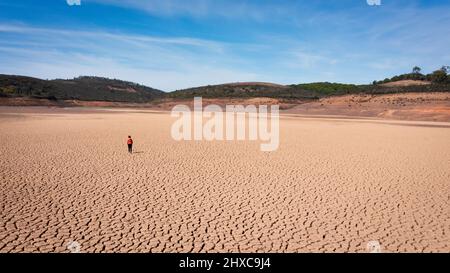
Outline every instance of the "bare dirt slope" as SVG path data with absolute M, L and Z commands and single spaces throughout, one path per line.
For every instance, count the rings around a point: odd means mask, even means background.
M 432 83 L 428 81 L 414 80 L 401 80 L 399 81 L 390 82 L 382 84 L 381 84 L 382 86 L 389 87 L 398 87 L 413 86 L 417 85 L 421 86 L 425 85 L 429 85 Z
M 368 95 L 349 95 L 325 98 L 320 100 L 297 105 L 287 110 L 286 113 L 312 115 L 337 115 L 353 117 L 372 117 L 385 119 L 408 120 L 437 121 L 450 121 L 450 93 L 406 93 L 404 94 Z
M 408 93 L 377 95 L 370 95 L 360 94 L 328 97 L 319 100 L 303 99 L 288 100 L 284 99 L 258 97 L 250 98 L 203 98 L 203 105 L 216 104 L 223 107 L 228 104 L 257 105 L 279 105 L 280 109 L 285 113 L 291 114 L 312 115 L 335 115 L 351 117 L 366 117 L 397 120 L 438 121 L 450 122 L 450 93 L 446 92 L 424 93 Z M 61 107 L 104 107 L 149 109 L 165 111 L 169 111 L 176 105 L 181 104 L 193 107 L 194 101 L 192 98 L 186 99 L 162 99 L 148 103 L 132 103 L 97 101 L 84 101 L 72 100 L 60 101 L 42 100 L 30 98 L 0 98 L 0 106 L 38 106 Z
M 450 131 L 448 123 L 422 123 L 418 126 L 407 122 L 387 123 L 364 120 L 315 119 L 288 117 L 282 118 L 280 147 L 275 153 L 260 152 L 258 142 L 175 142 L 169 135 L 173 119 L 167 114 L 132 112 L 82 112 L 60 109 L 56 112 L 43 110 L 23 112 L 12 107 L 0 110 L 0 201 L 0 252 L 67 252 L 66 246 L 72 239 L 80 243 L 82 252 L 304 252 L 365 252 L 367 241 L 378 240 L 385 252 L 450 252 L 450 214 L 449 205 L 450 187 Z M 128 155 L 124 143 L 128 133 L 134 137 L 136 154 Z

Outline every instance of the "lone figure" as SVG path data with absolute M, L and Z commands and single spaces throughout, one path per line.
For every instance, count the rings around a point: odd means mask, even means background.
M 128 152 L 131 153 L 132 153 L 133 140 L 132 140 L 131 136 L 128 136 L 127 142 L 128 148 Z

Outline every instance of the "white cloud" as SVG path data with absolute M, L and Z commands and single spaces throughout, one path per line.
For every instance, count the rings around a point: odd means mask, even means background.
M 143 84 L 166 91 L 204 85 L 240 81 L 259 81 L 263 79 L 257 74 L 235 65 L 235 57 L 232 49 L 233 45 L 214 41 L 182 37 L 159 37 L 96 31 L 80 31 L 31 27 L 22 25 L 0 25 L 0 33 L 20 33 L 20 39 L 15 42 L 11 40 L 0 40 L 0 61 L 3 65 L 0 73 L 25 75 L 43 78 L 70 78 L 81 75 L 92 75 L 123 79 Z
M 381 0 L 367 0 L 367 4 L 371 6 L 380 6 L 381 4 Z
M 51 35 L 59 37 L 65 36 L 75 38 L 73 37 L 84 38 L 98 38 L 109 39 L 123 42 L 134 43 L 148 43 L 169 44 L 183 46 L 191 46 L 208 48 L 210 50 L 221 51 L 225 43 L 221 43 L 210 40 L 185 37 L 169 37 L 165 38 L 154 36 L 125 34 L 100 31 L 80 31 L 59 29 L 43 28 L 21 25 L 1 24 L 0 22 L 0 32 L 20 33 L 32 36 L 36 35 L 38 33 L 42 35 Z
M 67 4 L 71 6 L 75 5 L 80 6 L 81 4 L 81 0 L 66 0 Z

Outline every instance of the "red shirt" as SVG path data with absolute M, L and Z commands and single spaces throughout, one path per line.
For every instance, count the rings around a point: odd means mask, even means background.
M 127 141 L 128 146 L 129 145 L 133 144 L 133 141 L 130 137 Z

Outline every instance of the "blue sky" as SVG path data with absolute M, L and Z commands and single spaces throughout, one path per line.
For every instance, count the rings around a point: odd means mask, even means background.
M 381 0 L 380 6 L 369 6 L 366 0 L 246 0 L 160 0 L 81 0 L 79 5 L 69 5 L 66 0 L 0 0 L 0 74 L 19 74 L 47 79 L 60 78 L 70 78 L 82 75 L 94 75 L 133 81 L 167 91 L 189 87 L 230 82 L 256 81 L 273 82 L 284 84 L 323 81 L 358 83 L 368 83 L 398 74 L 408 72 L 417 64 L 427 73 L 450 63 L 450 0 Z

